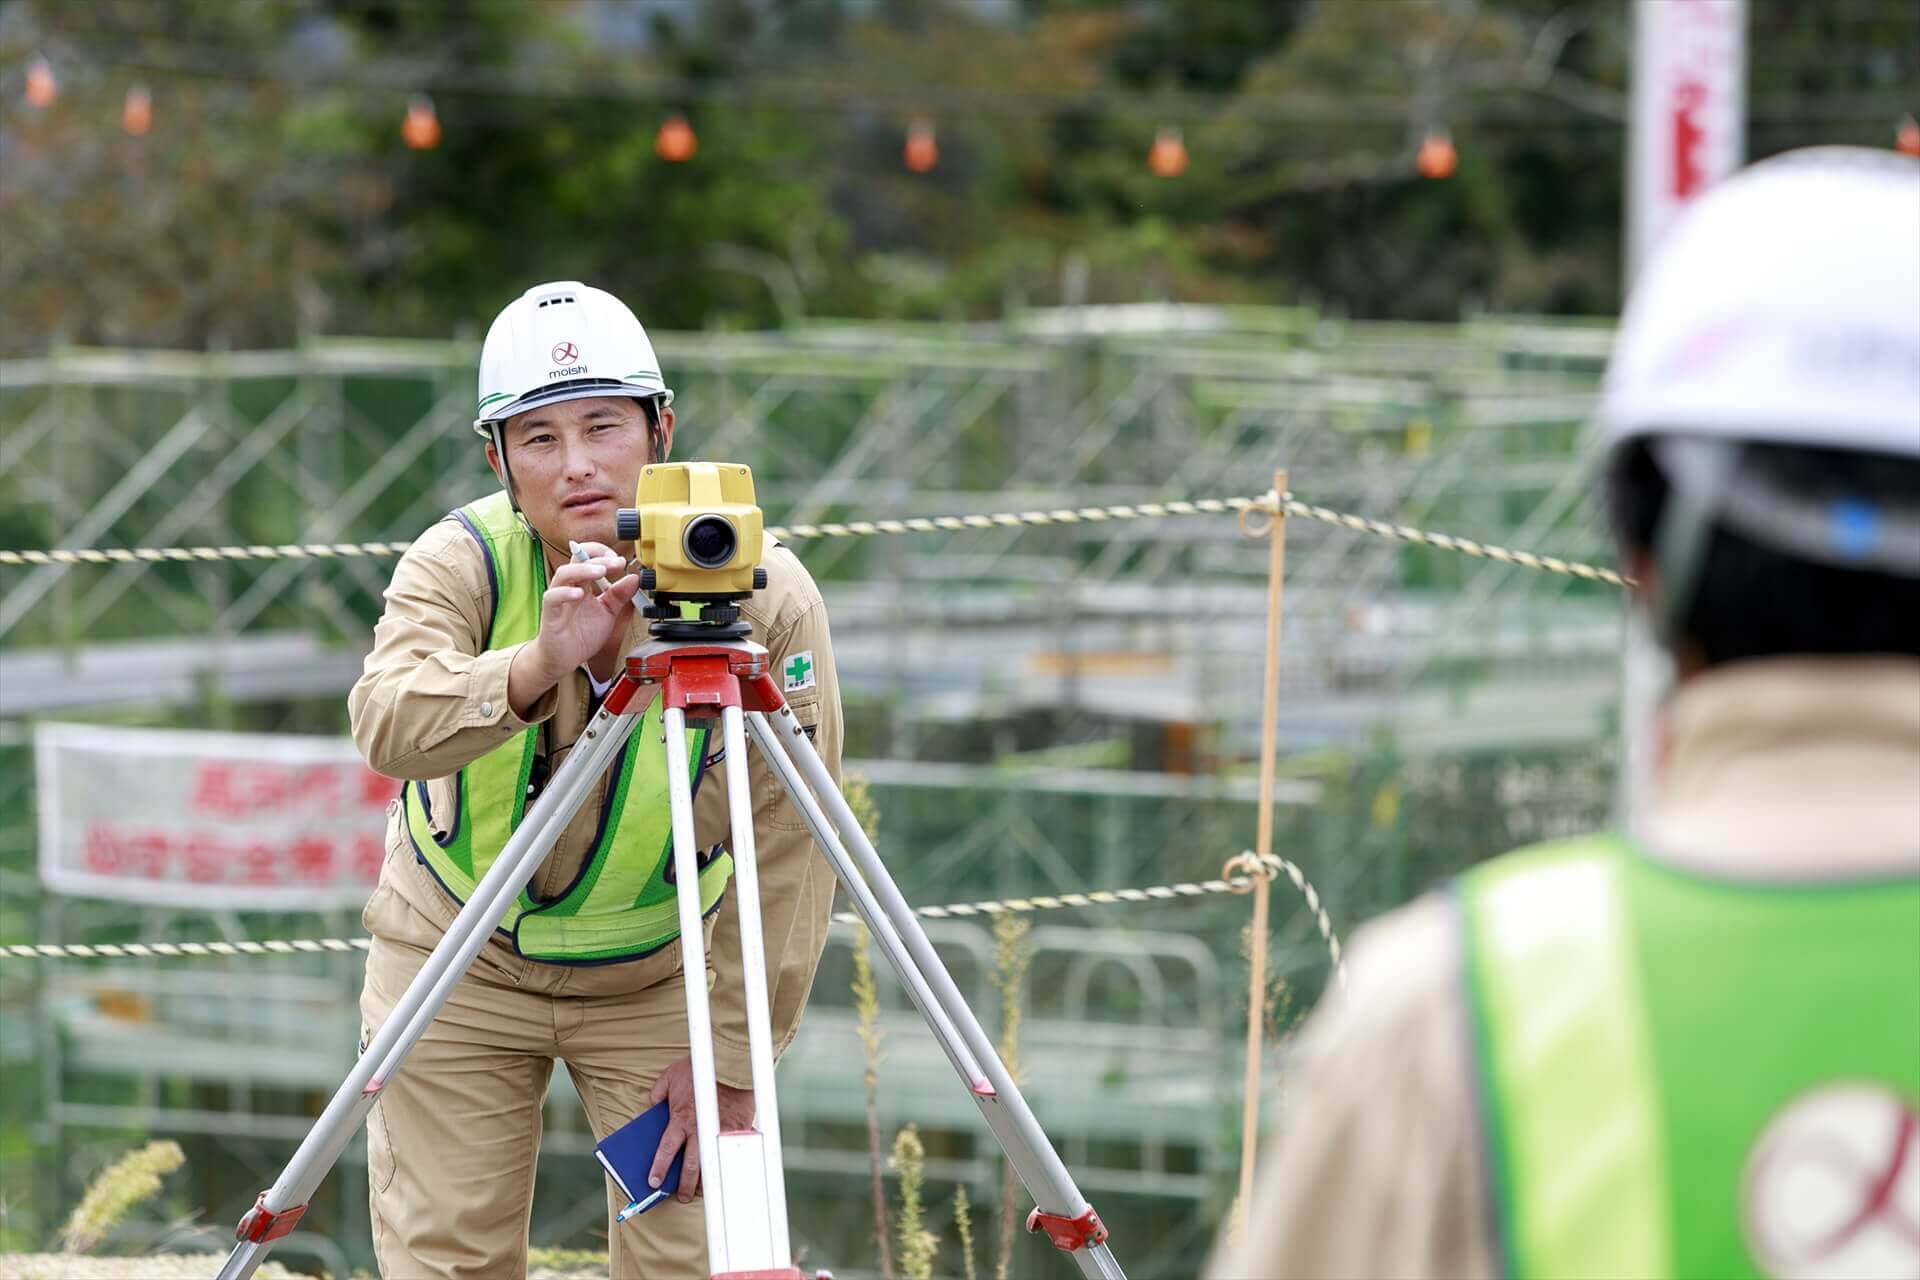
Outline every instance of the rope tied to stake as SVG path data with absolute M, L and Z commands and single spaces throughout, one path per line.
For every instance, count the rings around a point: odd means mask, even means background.
M 1329 951 L 1334 974 L 1343 994 L 1347 992 L 1347 980 L 1340 941 L 1318 892 L 1298 865 L 1279 855 L 1263 855 L 1247 850 L 1229 859 L 1223 866 L 1221 879 L 1232 893 L 1245 894 L 1253 891 L 1256 880 L 1271 881 L 1283 873 L 1303 898 Z M 1264 946 L 1264 939 L 1255 939 L 1253 945 Z

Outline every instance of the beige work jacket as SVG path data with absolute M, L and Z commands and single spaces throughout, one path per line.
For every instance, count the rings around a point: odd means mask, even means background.
M 451 516 L 433 525 L 404 554 L 394 572 L 362 675 L 348 696 L 353 738 L 371 768 L 393 778 L 426 781 L 433 814 L 453 813 L 453 774 L 510 736 L 538 723 L 549 778 L 563 763 L 591 716 L 592 686 L 581 668 L 535 702 L 526 721 L 514 716 L 507 697 L 508 669 L 519 647 L 482 651 L 493 599 L 486 564 L 476 540 Z M 795 1034 L 824 944 L 835 879 L 773 773 L 750 745 L 749 762 L 774 1047 L 780 1053 Z M 789 703 L 836 781 L 840 771 L 842 717 L 824 600 L 792 551 L 768 537 L 762 561 L 769 583 L 742 607 L 754 640 L 768 648 L 776 678 L 795 659 L 808 654 L 800 687 L 786 692 Z M 482 954 L 517 984 L 568 998 L 619 995 L 680 979 L 680 948 L 672 945 L 634 961 L 597 965 L 555 965 L 527 960 L 497 931 Z M 731 887 L 707 924 L 717 1076 L 736 1088 L 750 1085 L 735 895 Z M 401 805 L 390 806 L 383 876 L 411 905 L 444 930 L 459 907 L 410 848 Z M 590 849 L 607 783 L 601 778 L 528 886 L 535 898 L 552 898 L 572 884 Z M 695 840 L 703 850 L 728 839 L 726 771 L 715 760 L 695 796 Z M 628 641 L 644 642 L 647 622 L 636 613 Z M 716 732 L 708 745 L 709 760 L 721 749 Z
M 1257 1181 L 1243 1246 L 1222 1241 L 1207 1273 L 1209 1280 L 1473 1279 L 1499 1272 L 1475 1100 L 1458 926 L 1451 903 L 1433 893 L 1359 931 L 1350 957 L 1350 998 L 1330 997 L 1316 1013 L 1286 1079 L 1285 1120 Z M 1636 842 L 1647 856 L 1709 876 L 1782 882 L 1920 874 L 1920 660 L 1779 659 L 1735 664 L 1698 677 L 1676 691 L 1665 712 L 1666 751 Z

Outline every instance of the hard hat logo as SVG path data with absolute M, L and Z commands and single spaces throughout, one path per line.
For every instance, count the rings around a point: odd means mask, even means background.
M 579 357 L 578 349 L 575 344 L 570 341 L 564 341 L 555 345 L 551 352 L 552 362 L 556 365 L 572 364 L 578 361 Z

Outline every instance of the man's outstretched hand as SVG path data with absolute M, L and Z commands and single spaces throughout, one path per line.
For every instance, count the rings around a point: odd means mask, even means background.
M 563 563 L 553 570 L 542 601 L 539 633 L 516 654 L 509 669 L 508 702 L 514 713 L 523 718 L 535 702 L 574 668 L 592 662 L 597 679 L 609 679 L 634 611 L 633 601 L 641 582 L 637 574 L 626 572 L 626 561 L 602 543 L 580 543 L 590 558 L 584 561 Z M 594 585 L 610 582 L 598 595 Z M 625 575 L 614 581 L 610 576 L 617 571 Z
M 669 1106 L 669 1123 L 661 1138 L 649 1176 L 649 1188 L 659 1188 L 676 1154 L 685 1146 L 686 1154 L 677 1194 L 678 1201 L 688 1203 L 700 1190 L 700 1162 L 691 1060 L 689 1056 L 670 1065 L 654 1083 L 650 1096 L 650 1105 L 665 1100 Z M 716 1081 L 720 1133 L 752 1127 L 755 1117 L 754 1097 L 750 1090 L 737 1089 Z

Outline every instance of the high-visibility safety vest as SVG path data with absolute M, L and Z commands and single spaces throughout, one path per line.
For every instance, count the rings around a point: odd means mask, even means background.
M 1500 857 L 1462 876 L 1458 895 L 1492 1204 L 1510 1277 L 1728 1277 L 1919 1274 L 1920 1134 L 1920 878 L 1787 885 L 1710 879 L 1651 861 L 1615 837 L 1589 837 Z
M 535 960 L 579 964 L 633 959 L 673 942 L 679 936 L 665 752 L 661 751 L 661 711 L 656 697 L 613 764 L 592 848 L 575 880 L 555 899 L 538 902 L 524 889 L 499 924 L 519 954 Z M 539 736 L 539 726 L 531 726 L 460 770 L 455 779 L 455 809 L 446 836 L 436 835 L 424 782 L 405 788 L 405 818 L 415 852 L 457 901 L 466 902 L 525 815 Z M 484 648 L 498 650 L 535 638 L 548 574 L 541 549 L 502 491 L 453 512 L 481 546 L 493 591 L 493 609 Z M 700 870 L 699 887 L 703 914 L 718 903 L 732 871 L 731 857 L 722 851 Z M 705 755 L 706 729 L 690 729 L 689 766 L 696 785 Z

